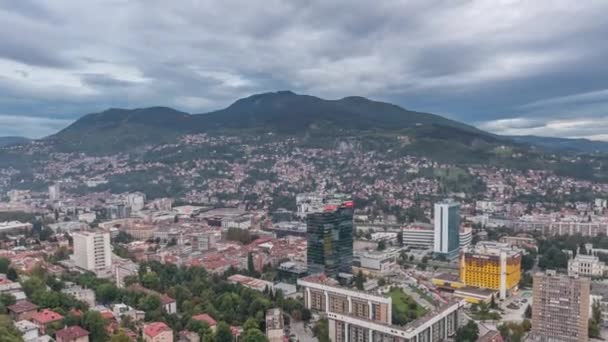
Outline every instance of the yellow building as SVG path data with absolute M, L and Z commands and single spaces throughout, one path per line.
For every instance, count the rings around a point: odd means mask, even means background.
M 517 287 L 521 276 L 521 253 L 507 244 L 487 241 L 482 241 L 475 246 L 467 249 L 461 253 L 460 268 L 460 281 L 468 286 L 499 291 L 500 298 L 506 298 L 507 292 Z

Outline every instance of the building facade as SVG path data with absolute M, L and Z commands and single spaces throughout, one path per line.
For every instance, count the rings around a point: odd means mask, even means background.
M 576 342 L 587 341 L 590 304 L 590 280 L 586 278 L 576 278 L 558 275 L 553 271 L 548 271 L 544 274 L 540 273 L 535 274 L 533 280 L 532 330 L 531 335 L 534 341 L 548 342 L 553 341 Z
M 324 212 L 308 214 L 306 219 L 307 225 L 307 238 L 308 242 L 307 251 L 308 274 L 324 273 L 332 277 L 337 277 L 339 273 L 343 272 L 348 273 L 352 273 L 353 253 L 353 216 L 354 208 L 352 200 L 338 206 L 332 205 L 326 207 Z
M 298 280 L 298 285 L 304 288 L 304 295 L 305 307 L 311 310 L 323 313 L 328 317 L 329 337 L 332 342 L 430 342 L 443 341 L 455 334 L 458 328 L 464 301 L 453 301 L 404 326 L 392 325 L 392 301 L 390 297 L 345 288 L 338 286 L 336 281 L 321 275 L 313 275 Z
M 568 260 L 568 275 L 572 277 L 580 276 L 593 277 L 602 277 L 604 273 L 605 269 L 605 263 L 600 261 L 597 256 L 577 254 L 575 258 Z
M 449 259 L 457 258 L 459 249 L 460 221 L 460 204 L 450 199 L 434 204 L 434 252 L 437 254 L 444 255 Z
M 74 259 L 76 266 L 94 272 L 102 271 L 111 268 L 111 258 L 110 235 L 108 232 L 96 232 L 86 231 L 84 232 L 77 232 L 73 234 L 74 248 Z
M 402 232 L 403 236 L 403 242 L 404 246 L 416 248 L 427 249 L 434 248 L 434 236 L 435 234 L 433 225 L 422 223 L 424 224 L 416 224 L 403 228 Z
M 471 247 L 461 253 L 460 272 L 460 279 L 465 285 L 485 289 L 497 290 L 501 299 L 506 298 L 507 292 L 517 287 L 521 277 L 521 255 L 520 251 L 506 244 L 494 242 L 484 241 L 478 243 L 473 247 Z

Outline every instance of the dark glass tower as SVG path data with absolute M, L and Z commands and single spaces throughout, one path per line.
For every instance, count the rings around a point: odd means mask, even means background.
M 327 276 L 336 278 L 339 272 L 352 273 L 353 247 L 353 203 L 349 201 L 339 206 L 327 206 L 324 212 L 312 213 L 307 216 L 307 235 L 308 245 L 307 254 L 308 274 L 325 273 Z

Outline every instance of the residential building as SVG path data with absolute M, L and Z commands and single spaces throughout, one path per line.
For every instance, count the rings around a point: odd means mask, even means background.
M 459 244 L 460 228 L 460 207 L 459 203 L 451 199 L 448 199 L 434 204 L 434 253 L 445 256 L 449 259 L 455 259 L 458 255 L 460 243 Z
M 262 292 L 266 290 L 273 290 L 273 283 L 269 281 L 264 280 L 243 275 L 237 274 L 231 275 L 233 276 L 228 277 L 228 281 L 233 284 L 239 284 L 245 287 Z
M 142 335 L 144 342 L 173 342 L 173 332 L 171 328 L 162 322 L 156 322 L 145 325 L 142 331 Z
M 91 289 L 84 288 L 81 286 L 74 284 L 69 284 L 66 288 L 62 289 L 61 292 L 70 295 L 74 297 L 78 300 L 85 302 L 90 307 L 94 307 L 96 304 L 96 297 L 95 292 Z
M 89 342 L 89 332 L 81 327 L 76 325 L 74 326 L 66 327 L 66 328 L 56 331 L 55 336 L 57 342 Z
M 201 314 L 199 314 L 192 317 L 192 319 L 198 321 L 206 323 L 214 333 L 215 331 L 217 326 L 217 322 L 214 318 L 209 315 L 205 313 Z
M 465 301 L 452 301 L 428 313 L 424 316 L 403 326 L 392 325 L 392 299 L 386 296 L 340 287 L 337 281 L 324 275 L 312 275 L 298 280 L 298 284 L 304 289 L 304 299 L 305 307 L 312 310 L 325 313 L 328 319 L 329 329 L 329 337 L 332 342 L 417 341 L 428 341 L 432 342 L 445 340 L 454 335 L 462 319 L 461 312 Z
M 14 304 L 7 307 L 8 310 L 11 317 L 14 321 L 28 320 L 32 318 L 32 317 L 37 311 L 38 306 L 32 303 L 27 300 L 20 300 Z
M 44 335 L 46 332 L 46 327 L 53 323 L 62 321 L 64 317 L 58 313 L 55 312 L 49 309 L 44 309 L 38 312 L 37 312 L 32 315 L 31 321 L 38 326 L 39 332 Z
M 37 342 L 39 334 L 38 326 L 34 323 L 28 320 L 20 320 L 15 323 L 16 329 L 20 332 L 22 336 L 21 336 L 24 342 Z
M 348 273 L 352 273 L 353 251 L 353 218 L 354 206 L 352 201 L 347 201 L 338 206 L 336 205 L 330 205 L 326 206 L 324 212 L 308 214 L 306 218 L 308 238 L 307 254 L 308 274 L 324 273 L 332 277 L 337 277 L 340 272 Z
M 76 266 L 89 271 L 96 272 L 105 271 L 111 267 L 111 258 L 110 233 L 99 231 L 100 232 L 85 231 L 83 232 L 77 232 L 73 234 L 74 248 L 74 254 L 73 256 Z
M 521 277 L 521 252 L 506 244 L 496 242 L 482 241 L 471 247 L 461 253 L 460 272 L 460 279 L 465 285 L 484 289 L 498 290 L 500 298 L 506 298 L 507 292 L 517 287 Z
M 265 319 L 266 333 L 269 342 L 284 342 L 285 337 L 284 328 L 284 322 L 282 310 L 278 308 L 275 308 L 267 310 Z
M 578 276 L 595 277 L 602 277 L 604 274 L 606 268 L 605 263 L 600 261 L 599 257 L 591 255 L 584 255 L 579 253 L 573 258 L 568 261 L 568 275 L 572 277 Z
M 115 283 L 117 287 L 121 288 L 125 287 L 124 281 L 126 277 L 131 276 L 137 276 L 138 272 L 139 266 L 133 262 L 129 260 L 125 260 L 124 262 L 116 263 L 113 264 L 112 267 L 114 269 Z
M 201 252 L 210 250 L 216 248 L 216 244 L 215 235 L 211 232 L 205 232 L 201 233 L 191 234 L 191 240 L 192 252 Z
M 586 278 L 575 278 L 557 274 L 552 270 L 545 273 L 536 273 L 533 278 L 533 286 L 532 325 L 531 336 L 532 340 L 544 342 L 554 341 L 575 342 L 587 341 L 590 304 L 590 280 Z

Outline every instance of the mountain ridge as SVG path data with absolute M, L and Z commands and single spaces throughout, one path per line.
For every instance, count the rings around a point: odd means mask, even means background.
M 308 134 L 324 135 L 348 132 L 387 132 L 408 134 L 427 139 L 457 140 L 468 145 L 480 140 L 488 143 L 525 145 L 548 150 L 591 153 L 599 151 L 608 153 L 608 143 L 575 141 L 562 138 L 550 138 L 531 136 L 500 136 L 482 130 L 470 125 L 434 114 L 409 110 L 394 104 L 373 100 L 359 96 L 349 96 L 333 100 L 324 99 L 314 96 L 297 94 L 291 91 L 278 91 L 256 94 L 238 99 L 225 108 L 205 113 L 191 114 L 168 107 L 159 106 L 131 109 L 111 108 L 101 112 L 84 115 L 66 128 L 46 138 L 69 150 L 123 149 L 149 143 L 158 144 L 171 141 L 180 135 L 194 133 L 230 132 L 273 133 L 289 135 Z

